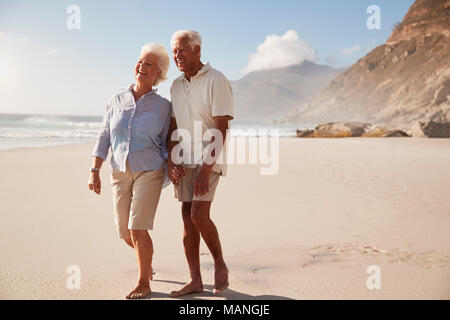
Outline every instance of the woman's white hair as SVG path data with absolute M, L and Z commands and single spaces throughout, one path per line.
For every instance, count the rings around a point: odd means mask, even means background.
M 189 40 L 189 45 L 193 48 L 197 45 L 201 47 L 202 43 L 202 40 L 200 35 L 197 31 L 191 30 L 177 30 L 173 35 L 171 39 L 171 45 L 173 49 L 174 43 L 175 41 L 179 39 L 185 39 L 185 38 Z
M 167 79 L 167 74 L 170 64 L 170 60 L 167 52 L 164 46 L 158 43 L 148 43 L 143 46 L 140 54 L 141 56 L 146 54 L 151 53 L 157 56 L 157 65 L 161 73 L 159 77 L 155 79 L 155 81 L 153 85 L 157 85 L 163 81 Z

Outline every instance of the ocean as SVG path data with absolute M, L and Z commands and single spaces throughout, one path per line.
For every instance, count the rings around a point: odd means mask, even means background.
M 95 142 L 103 117 L 98 116 L 76 116 L 54 115 L 24 114 L 4 114 L 0 113 L 0 150 L 8 150 L 12 149 L 61 145 L 70 144 L 90 143 Z M 249 136 L 258 135 L 260 129 L 265 130 L 270 134 L 271 129 L 278 129 L 280 137 L 287 138 L 296 136 L 296 129 L 303 129 L 310 126 L 302 126 L 290 124 L 273 124 L 269 122 L 257 122 L 234 120 L 231 123 L 231 136 Z

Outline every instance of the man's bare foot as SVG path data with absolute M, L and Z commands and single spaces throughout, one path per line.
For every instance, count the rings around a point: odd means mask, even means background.
M 145 297 L 151 293 L 150 285 L 149 282 L 139 282 L 136 288 L 132 291 L 125 297 L 128 299 L 140 299 Z
M 213 290 L 213 294 L 218 294 L 222 292 L 227 289 L 229 285 L 228 278 L 228 270 L 225 264 L 221 265 L 223 266 L 216 266 L 215 271 L 215 282 Z
M 196 293 L 201 293 L 204 291 L 202 282 L 201 281 L 192 281 L 192 280 L 186 284 L 183 288 L 177 291 L 173 291 L 170 293 L 170 297 L 177 297 L 189 294 Z

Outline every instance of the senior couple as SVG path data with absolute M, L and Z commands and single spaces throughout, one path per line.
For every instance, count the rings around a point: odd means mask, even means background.
M 201 236 L 210 250 L 215 265 L 214 294 L 220 293 L 228 287 L 228 270 L 224 260 L 217 229 L 210 217 L 210 208 L 220 176 L 226 174 L 226 165 L 216 161 L 224 146 L 229 120 L 233 119 L 233 97 L 230 84 L 222 73 L 201 62 L 201 37 L 198 32 L 190 30 L 179 30 L 172 36 L 171 45 L 175 64 L 182 73 L 171 85 L 171 102 L 157 95 L 155 87 L 166 79 L 170 60 L 164 47 L 156 42 L 144 45 L 134 69 L 135 83 L 112 97 L 107 104 L 104 119 L 92 154 L 93 158 L 88 186 L 97 194 L 101 193 L 100 169 L 111 148 L 111 179 L 115 221 L 120 238 L 136 252 L 139 269 L 138 285 L 125 297 L 129 299 L 140 299 L 151 293 L 153 243 L 147 230 L 152 230 L 155 215 L 162 188 L 172 182 L 175 189 L 175 196 L 181 203 L 181 213 L 184 225 L 183 236 L 183 245 L 190 272 L 190 281 L 179 290 L 171 292 L 172 297 L 194 293 L 203 292 L 199 249 Z M 178 132 L 187 132 L 193 137 L 196 123 L 200 123 L 204 134 L 209 130 L 219 130 L 222 135 L 221 145 L 212 152 L 210 161 L 199 161 L 191 156 L 193 141 L 179 141 Z M 202 141 L 201 145 L 206 151 L 212 141 Z M 181 154 L 185 153 L 181 162 L 177 156 L 182 145 Z

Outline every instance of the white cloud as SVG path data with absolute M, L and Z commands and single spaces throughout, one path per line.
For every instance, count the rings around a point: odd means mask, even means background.
M 359 45 L 355 45 L 355 46 L 341 50 L 341 54 L 344 55 L 351 55 L 356 52 L 360 51 L 360 49 L 361 49 Z
M 305 60 L 316 61 L 317 57 L 315 52 L 309 44 L 299 38 L 297 32 L 294 30 L 288 30 L 283 36 L 275 35 L 268 35 L 262 44 L 258 45 L 257 52 L 249 55 L 249 64 L 242 70 L 244 74 L 254 71 L 266 69 L 285 67 L 291 65 L 298 64 Z

